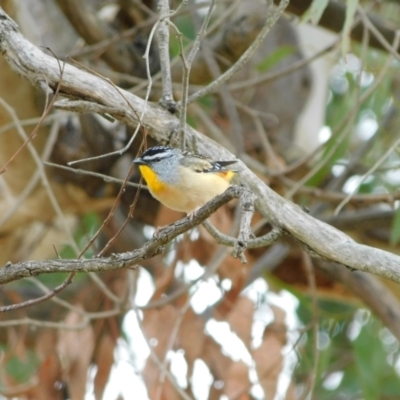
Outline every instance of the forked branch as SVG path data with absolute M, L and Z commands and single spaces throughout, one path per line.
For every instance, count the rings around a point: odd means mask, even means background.
M 242 162 L 238 160 L 237 167 L 241 181 L 249 188 L 256 198 L 255 207 L 270 223 L 273 227 L 278 228 L 292 235 L 308 249 L 322 257 L 361 271 L 372 273 L 400 283 L 400 257 L 386 251 L 357 243 L 344 233 L 310 216 L 299 207 L 275 193 Z M 168 112 L 132 94 L 114 86 L 101 77 L 93 75 L 69 65 L 65 65 L 60 88 L 60 95 L 77 100 L 70 105 L 75 112 L 87 112 L 88 108 L 93 112 L 106 113 L 132 127 L 136 127 L 141 116 L 141 123 L 156 141 L 178 147 L 179 136 L 175 134 L 178 130 L 179 120 Z M 16 72 L 41 89 L 55 91 L 60 81 L 60 74 L 57 60 L 47 55 L 23 37 L 15 24 L 0 7 L 0 52 Z M 49 264 L 50 272 L 82 270 L 84 264 L 84 270 L 97 271 L 130 266 L 161 251 L 163 243 L 160 238 L 156 238 L 143 248 L 134 252 L 121 254 L 106 260 L 97 260 L 73 261 L 69 264 Z M 196 143 L 197 151 L 216 159 L 230 159 L 234 157 L 229 151 L 187 125 L 185 131 L 187 143 Z M 2 269 L 0 276 L 3 283 L 21 277 L 34 275 L 39 264 L 32 262 L 28 268 L 19 270 L 11 266 Z M 163 234 L 178 234 L 188 229 L 189 222 L 185 219 L 166 229 Z M 63 102 L 63 108 L 68 108 L 68 100 Z M 200 224 L 200 217 L 200 213 L 195 220 Z
M 198 225 L 204 221 L 221 206 L 233 199 L 245 196 L 245 203 L 248 202 L 248 197 L 249 191 L 245 188 L 237 186 L 231 186 L 224 193 L 216 197 L 209 202 L 197 211 L 193 217 L 186 217 L 160 229 L 158 231 L 153 238 L 140 248 L 127 253 L 114 254 L 110 257 L 100 257 L 88 259 L 65 259 L 33 261 L 27 261 L 14 264 L 8 263 L 2 268 L 0 268 L 0 285 L 20 279 L 41 275 L 46 273 L 67 272 L 101 272 L 126 268 L 133 268 L 138 264 L 163 252 L 165 246 L 181 234 Z M 248 227 L 241 230 L 241 236 L 240 240 L 244 243 L 243 250 L 246 248 L 246 241 L 250 231 Z M 241 252 L 238 252 L 237 256 L 241 256 Z

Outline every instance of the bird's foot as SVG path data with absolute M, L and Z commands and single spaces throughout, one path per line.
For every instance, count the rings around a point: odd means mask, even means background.
M 193 220 L 196 215 L 197 210 L 198 211 L 200 207 L 198 207 L 196 208 L 190 212 L 186 214 L 188 215 L 186 216 L 188 216 L 190 221 L 194 221 Z
M 156 238 L 158 237 L 160 230 L 164 227 L 160 226 L 157 226 L 153 234 L 153 238 L 157 239 Z

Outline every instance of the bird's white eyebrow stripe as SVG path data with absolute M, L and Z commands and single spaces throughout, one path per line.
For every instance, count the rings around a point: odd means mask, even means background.
M 151 155 L 145 155 L 143 158 L 144 160 L 149 161 L 156 159 L 168 158 L 173 154 L 170 152 L 162 152 Z

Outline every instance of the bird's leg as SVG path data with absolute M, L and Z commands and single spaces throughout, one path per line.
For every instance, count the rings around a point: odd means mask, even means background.
M 160 230 L 164 227 L 160 226 L 157 226 L 153 234 L 153 238 L 157 238 L 158 235 Z
M 190 221 L 193 221 L 193 219 L 196 215 L 196 212 L 201 208 L 199 207 L 196 208 L 188 213 L 187 214 L 188 218 L 189 216 Z

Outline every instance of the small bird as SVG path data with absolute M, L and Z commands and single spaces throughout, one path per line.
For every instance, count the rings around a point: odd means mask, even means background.
M 194 152 L 184 151 L 166 146 L 157 146 L 148 149 L 143 152 L 141 156 L 133 161 L 139 168 L 152 196 L 171 209 L 178 211 L 185 212 L 192 216 L 197 209 L 216 196 L 222 193 L 226 190 L 237 171 L 225 167 L 237 162 L 236 160 L 228 161 L 214 161 L 209 158 Z

